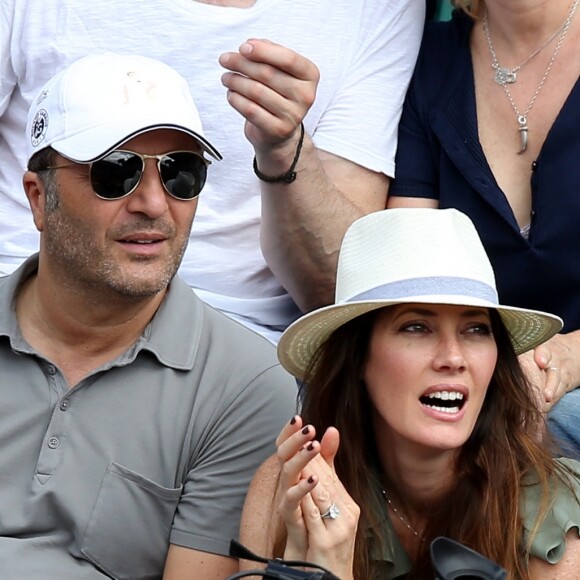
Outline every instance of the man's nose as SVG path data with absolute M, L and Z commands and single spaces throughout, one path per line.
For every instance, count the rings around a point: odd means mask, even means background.
M 163 186 L 155 158 L 145 160 L 145 168 L 138 186 L 127 198 L 127 210 L 133 213 L 140 213 L 145 215 L 152 219 L 161 217 L 168 210 L 168 202 L 167 198 L 168 194 Z

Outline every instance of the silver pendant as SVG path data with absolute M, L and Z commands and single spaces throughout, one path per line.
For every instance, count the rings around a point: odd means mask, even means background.
M 517 78 L 516 72 L 505 67 L 500 67 L 498 66 L 495 71 L 494 75 L 494 79 L 497 84 L 502 86 L 506 84 L 512 84 L 516 82 Z
M 519 115 L 517 120 L 518 120 L 521 143 L 521 147 L 517 154 L 521 154 L 525 152 L 527 148 L 528 138 L 528 132 L 527 119 L 525 115 Z

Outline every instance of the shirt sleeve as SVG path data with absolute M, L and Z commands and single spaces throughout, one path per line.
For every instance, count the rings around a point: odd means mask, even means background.
M 565 535 L 574 527 L 580 535 L 580 463 L 574 460 L 562 458 L 558 460 L 568 471 L 571 485 L 571 490 L 561 485 L 555 490 L 556 496 L 552 507 L 540 527 L 532 542 L 531 555 L 551 564 L 555 564 L 560 561 L 565 551 Z M 533 527 L 540 501 L 540 491 L 537 485 L 525 488 L 523 506 L 524 527 L 528 536 Z
M 396 176 L 389 189 L 389 196 L 439 199 L 439 189 L 443 179 L 440 173 L 440 158 L 443 154 L 441 142 L 432 127 L 434 116 L 438 115 L 448 93 L 450 85 L 457 83 L 457 63 L 464 61 L 469 54 L 469 32 L 461 17 L 452 22 L 431 22 L 427 23 L 415 69 L 406 95 L 398 131 L 398 146 L 396 156 Z M 463 95 L 464 87 L 460 84 L 458 90 Z M 447 124 L 444 116 L 442 121 Z
M 11 95 L 16 84 L 16 75 L 13 68 L 11 54 L 12 32 L 14 29 L 13 19 L 14 19 L 14 0 L 3 0 L 0 4 L 0 117 L 3 115 L 7 108 Z
M 429 138 L 429 128 L 427 124 L 421 117 L 416 97 L 415 79 L 406 98 L 399 127 L 398 142 L 398 148 L 396 158 L 396 177 L 389 189 L 389 196 L 439 199 L 439 178 L 437 166 L 433 150 L 433 139 Z
M 425 4 L 424 0 L 360 0 L 363 6 L 360 24 L 356 31 L 357 39 L 351 56 L 344 55 L 346 73 L 331 102 L 321 118 L 312 139 L 317 147 L 350 160 L 369 169 L 394 177 L 394 160 L 397 143 L 397 130 L 404 98 L 416 60 L 424 24 Z
M 170 537 L 170 543 L 216 554 L 228 555 L 230 539 L 238 537 L 241 513 L 247 489 L 256 470 L 265 459 L 275 452 L 275 440 L 285 422 L 289 421 L 296 411 L 297 386 L 295 380 L 279 366 L 273 366 L 261 373 L 229 399 L 224 401 L 218 410 L 207 409 L 198 415 L 199 420 L 206 424 L 203 428 L 205 432 L 203 447 L 196 454 L 196 458 L 188 473 L 175 517 Z

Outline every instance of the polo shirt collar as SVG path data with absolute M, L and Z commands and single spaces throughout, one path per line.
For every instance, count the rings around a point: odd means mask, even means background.
M 164 299 L 150 323 L 146 327 L 142 335 L 130 349 L 115 362 L 119 364 L 126 364 L 135 358 L 141 350 L 147 350 L 154 354 L 161 364 L 179 370 L 191 370 L 196 357 L 203 323 L 204 309 L 201 301 L 183 280 L 176 275 L 169 286 Z M 38 253 L 26 260 L 13 274 L 0 278 L 0 336 L 7 336 L 15 347 L 22 350 L 28 350 L 21 335 L 16 315 L 15 297 L 21 284 L 38 269 Z
M 20 348 L 24 347 L 25 343 L 21 335 L 16 315 L 16 296 L 19 286 L 38 269 L 38 254 L 34 254 L 25 261 L 14 273 L 0 278 L 0 336 L 5 336 L 9 338 L 13 346 Z
M 163 365 L 180 370 L 191 370 L 194 364 L 201 336 L 204 319 L 204 309 L 203 304 L 190 287 L 180 277 L 175 276 L 171 282 L 163 301 L 149 325 L 145 328 L 140 345 L 142 349 L 152 352 Z

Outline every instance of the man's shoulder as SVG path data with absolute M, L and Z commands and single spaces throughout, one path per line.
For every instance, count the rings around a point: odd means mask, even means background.
M 210 346 L 214 349 L 221 348 L 236 348 L 237 352 L 243 351 L 255 354 L 254 358 L 261 356 L 277 364 L 276 348 L 269 340 L 223 313 L 200 298 L 195 292 L 180 276 L 176 276 L 171 284 L 167 307 L 174 316 L 176 311 L 183 313 L 181 320 L 186 326 L 188 319 L 192 327 L 192 340 L 195 334 L 200 346 Z
M 165 321 L 169 319 L 173 321 L 179 319 L 181 328 L 191 328 L 193 335 L 197 334 L 201 340 L 220 342 L 227 344 L 233 343 L 248 344 L 254 349 L 275 354 L 275 347 L 271 342 L 256 332 L 251 330 L 201 299 L 191 287 L 178 274 L 172 281 L 162 307 L 155 316 Z
M 203 318 L 199 344 L 193 371 L 197 368 L 203 378 L 202 382 L 215 386 L 220 385 L 225 398 L 232 397 L 236 399 L 240 396 L 256 401 L 260 400 L 262 404 L 271 399 L 274 407 L 284 409 L 284 417 L 294 409 L 297 391 L 296 379 L 282 368 L 277 356 L 276 347 L 269 340 L 195 297 L 200 301 Z
M 199 301 L 200 307 L 203 314 L 202 336 L 211 341 L 219 341 L 224 343 L 225 345 L 234 344 L 241 349 L 263 354 L 265 356 L 270 357 L 277 362 L 276 353 L 276 348 L 268 339 L 238 322 L 212 306 L 203 301 L 192 292 L 195 300 Z

